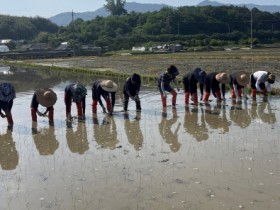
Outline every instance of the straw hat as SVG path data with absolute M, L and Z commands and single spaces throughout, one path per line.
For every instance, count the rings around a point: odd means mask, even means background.
M 238 85 L 243 86 L 245 86 L 249 84 L 250 77 L 249 73 L 242 71 L 238 72 L 236 74 L 236 80 L 238 84 Z
M 220 82 L 221 83 L 226 84 L 230 82 L 230 79 L 227 73 L 222 72 L 220 73 L 219 73 L 215 76 L 216 80 Z
M 0 101 L 8 102 L 14 99 L 16 96 L 14 87 L 11 84 L 7 83 L 3 83 L 1 84 L 0 85 Z
M 100 82 L 102 89 L 108 92 L 116 92 L 116 91 L 118 87 L 116 83 L 115 83 L 111 80 L 104 80 Z
M 36 97 L 39 104 L 45 107 L 49 107 L 53 106 L 56 102 L 57 101 L 57 97 L 56 93 L 52 90 L 48 88 L 43 88 L 36 91 Z

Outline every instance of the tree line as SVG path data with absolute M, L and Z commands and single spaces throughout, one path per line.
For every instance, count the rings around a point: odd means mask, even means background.
M 221 6 L 217 7 L 209 6 L 201 7 L 185 6 L 176 8 L 165 7 L 159 11 L 154 12 L 140 13 L 132 12 L 128 14 L 124 11 L 120 14 L 107 17 L 97 17 L 93 20 L 87 21 L 80 19 L 75 20 L 67 26 L 60 27 L 41 17 L 30 18 L 26 17 L 16 17 L 0 15 L 0 39 L 25 40 L 40 43 L 48 43 L 55 47 L 59 45 L 59 43 L 67 41 L 77 48 L 84 44 L 88 44 L 101 47 L 107 46 L 110 50 L 130 49 L 134 46 L 144 46 L 149 47 L 165 43 L 177 43 L 186 48 L 191 47 L 201 47 L 240 46 L 249 46 L 252 42 L 254 45 L 263 44 L 274 44 L 280 42 L 280 13 L 272 13 L 260 11 L 255 8 L 251 10 L 245 7 L 229 6 Z

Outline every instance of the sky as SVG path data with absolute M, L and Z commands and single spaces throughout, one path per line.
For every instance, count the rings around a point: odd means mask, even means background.
M 105 0 L 0 0 L 0 15 L 22 16 L 33 17 L 38 16 L 48 18 L 64 12 L 69 12 L 73 11 L 77 13 L 78 12 L 92 12 L 104 6 L 106 2 Z M 126 0 L 126 2 L 149 3 L 164 4 L 176 7 L 181 6 L 194 6 L 198 4 L 204 0 Z M 221 3 L 230 4 L 247 4 L 251 3 L 259 5 L 276 5 L 280 6 L 280 0 L 213 0 Z

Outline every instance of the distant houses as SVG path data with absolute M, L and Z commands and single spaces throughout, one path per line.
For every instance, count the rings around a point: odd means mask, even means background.
M 159 52 L 179 52 L 183 50 L 181 45 L 179 44 L 162 44 L 164 45 L 160 45 L 152 47 L 147 48 L 145 47 L 132 47 L 132 51 L 138 51 L 142 52 L 146 51 Z

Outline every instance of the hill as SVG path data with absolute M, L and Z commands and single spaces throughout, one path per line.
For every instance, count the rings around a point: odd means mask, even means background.
M 148 12 L 158 11 L 164 7 L 170 7 L 169 5 L 161 4 L 143 4 L 132 2 L 127 2 L 125 5 L 125 9 L 126 9 L 128 13 L 133 12 L 139 12 L 143 13 Z M 76 19 L 80 18 L 84 20 L 89 20 L 93 19 L 98 16 L 102 16 L 105 17 L 110 15 L 110 13 L 104 7 L 101 8 L 96 10 L 97 11 L 91 12 L 73 13 L 73 18 Z M 65 26 L 69 24 L 72 20 L 72 12 L 64 12 L 66 13 L 61 13 L 57 15 L 50 17 L 49 20 L 54 23 L 60 26 Z
M 200 3 L 196 5 L 199 6 L 217 6 L 230 5 L 234 5 L 242 7 L 246 7 L 250 9 L 255 8 L 256 8 L 261 11 L 273 13 L 280 12 L 280 6 L 274 5 L 267 5 L 245 4 L 226 4 L 220 3 L 216 1 L 205 0 Z M 164 7 L 172 7 L 172 6 L 164 4 L 145 4 L 133 2 L 128 2 L 125 4 L 125 8 L 129 14 L 131 11 L 139 12 L 143 13 L 148 12 L 158 11 Z M 110 15 L 110 13 L 103 7 L 99 9 L 96 9 L 98 10 L 92 12 L 88 11 L 88 12 L 77 13 L 76 14 L 74 10 L 73 16 L 74 20 L 80 18 L 84 20 L 89 20 L 93 19 L 98 16 L 102 16 L 105 17 Z M 64 12 L 66 13 L 61 13 L 56 15 L 49 18 L 50 21 L 60 26 L 65 26 L 69 24 L 72 20 L 72 12 Z

